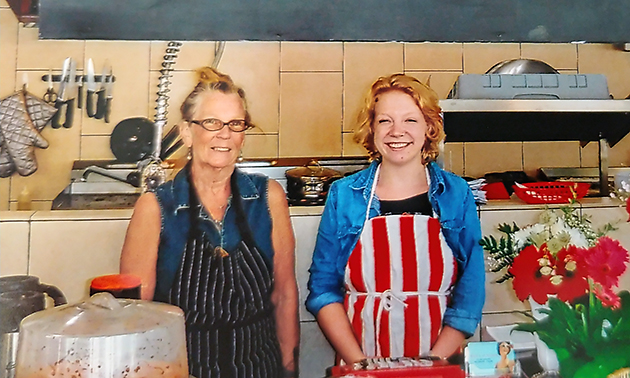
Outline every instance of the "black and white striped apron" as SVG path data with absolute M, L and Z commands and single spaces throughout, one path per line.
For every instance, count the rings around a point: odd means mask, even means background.
M 197 378 L 222 377 L 282 377 L 282 360 L 277 336 L 271 295 L 273 288 L 273 273 L 256 246 L 246 221 L 233 174 L 232 179 L 233 205 L 237 213 L 237 221 L 243 239 L 236 248 L 224 257 L 215 252 L 215 246 L 210 243 L 206 234 L 197 225 L 199 207 L 195 192 L 191 189 L 191 233 L 182 257 L 181 263 L 170 291 L 170 303 L 179 306 L 185 312 L 186 320 L 188 359 L 190 374 Z

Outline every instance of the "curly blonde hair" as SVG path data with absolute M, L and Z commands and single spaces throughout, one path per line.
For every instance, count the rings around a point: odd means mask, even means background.
M 399 91 L 407 94 L 412 97 L 418 107 L 421 111 L 427 124 L 426 140 L 422 150 L 423 163 L 436 160 L 439 154 L 439 146 L 445 137 L 442 113 L 437 94 L 432 89 L 415 78 L 404 74 L 394 74 L 386 77 L 381 77 L 373 83 L 365 98 L 365 103 L 359 115 L 357 127 L 354 134 L 354 140 L 366 148 L 371 159 L 378 159 L 382 156 L 374 144 L 374 128 L 375 108 L 381 94 L 393 91 Z
M 202 67 L 196 71 L 198 80 L 197 84 L 190 94 L 185 99 L 180 108 L 182 118 L 187 121 L 191 120 L 197 108 L 201 95 L 207 92 L 218 91 L 227 94 L 238 94 L 242 101 L 245 112 L 245 121 L 251 125 L 251 117 L 248 108 L 244 90 L 235 84 L 229 75 L 224 74 L 211 67 Z

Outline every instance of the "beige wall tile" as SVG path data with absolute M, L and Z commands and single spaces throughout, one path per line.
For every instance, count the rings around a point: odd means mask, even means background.
M 630 166 L 630 136 L 626 135 L 622 140 L 609 150 L 609 164 L 612 166 Z
M 461 176 L 464 174 L 464 143 L 459 143 L 456 142 L 452 143 L 445 143 L 444 150 L 442 154 L 439 158 L 443 161 L 443 167 L 447 170 Z
M 120 253 L 128 223 L 127 219 L 115 221 L 60 221 L 56 222 L 36 221 L 32 223 L 30 239 L 30 262 L 29 273 L 39 277 L 42 282 L 54 285 L 61 289 L 70 303 L 78 301 L 86 297 L 89 293 L 89 284 L 92 278 L 102 275 L 118 273 Z
M 599 148 L 598 143 L 594 142 L 590 142 L 585 146 L 580 149 L 581 167 L 597 167 L 599 163 Z
M 630 137 L 626 136 L 613 147 L 609 148 L 609 166 L 630 166 Z M 581 156 L 581 167 L 597 167 L 599 164 L 599 144 L 596 142 L 591 142 L 580 150 Z
M 0 178 L 0 211 L 8 210 L 9 209 L 10 187 L 10 178 Z
M 480 177 L 487 173 L 493 172 L 516 171 L 522 170 L 522 142 L 481 142 L 479 143 L 464 143 L 464 155 L 465 159 L 464 170 L 465 175 L 471 177 Z
M 81 139 L 81 145 L 80 160 L 115 160 L 113 153 L 110 146 L 110 136 L 83 136 Z
M 405 72 L 414 77 L 424 83 L 429 83 L 429 85 L 437 94 L 440 99 L 445 99 L 451 90 L 453 86 L 460 74 L 461 73 L 447 72 Z
M 354 141 L 353 138 L 354 134 L 350 132 L 342 134 L 342 139 L 343 147 L 342 156 L 368 156 L 367 150 L 362 146 Z
M 38 40 L 39 28 L 28 28 L 20 24 L 19 28 L 19 32 L 17 62 L 17 69 L 23 70 L 26 69 L 52 69 L 54 73 L 58 73 L 62 70 L 63 60 L 67 57 L 72 57 L 77 63 L 77 69 L 83 68 L 85 41 L 77 40 Z
M 403 72 L 403 43 L 360 43 L 346 42 L 344 46 L 343 111 L 343 131 L 350 131 L 354 129 L 359 112 L 363 103 L 363 99 L 372 84 L 377 78 L 395 73 Z
M 34 210 L 38 211 L 43 210 L 51 210 L 52 206 L 52 200 L 33 200 L 31 203 L 30 210 Z M 9 206 L 9 210 L 12 211 L 16 211 L 17 209 L 17 201 L 11 201 Z
M 10 94 L 15 86 L 15 82 L 16 60 L 18 44 L 18 23 L 13 13 L 10 9 L 4 8 L 0 10 L 0 55 L 3 57 L 0 60 L 0 96 L 4 97 L 4 95 Z
M 42 130 L 42 135 L 49 143 L 48 149 L 36 149 L 35 154 L 37 161 L 38 168 L 36 172 L 26 178 L 18 175 L 13 175 L 11 181 L 11 199 L 15 200 L 25 185 L 31 193 L 33 200 L 52 200 L 70 183 L 70 174 L 74 161 L 79 159 L 80 137 L 80 132 L 79 127 L 54 129 L 48 126 Z
M 339 42 L 282 42 L 280 46 L 280 68 L 282 72 L 291 71 L 341 71 L 343 66 L 343 43 Z
M 541 44 L 523 43 L 521 46 L 521 57 L 524 59 L 533 59 L 540 60 L 548 64 L 557 70 L 577 70 L 577 45 L 569 43 L 561 44 Z
M 281 73 L 281 123 L 279 145 L 280 156 L 287 157 L 304 157 L 337 156 L 341 155 L 341 95 L 342 73 Z
M 463 72 L 467 74 L 481 74 L 486 72 L 496 64 L 505 60 L 516 59 L 520 57 L 520 47 L 518 43 L 498 43 L 494 44 L 488 43 L 465 43 L 463 46 L 463 56 L 464 68 Z
M 625 99 L 630 93 L 630 53 L 619 50 L 609 44 L 583 44 L 578 46 L 578 68 L 580 73 L 594 73 L 603 74 L 607 77 L 609 92 L 617 99 Z
M 204 66 L 211 66 L 214 60 L 215 54 L 215 50 L 218 46 L 215 42 L 209 41 L 198 42 L 194 41 L 184 41 L 179 48 L 174 64 L 172 68 L 177 71 L 184 70 L 195 70 Z M 160 41 L 153 41 L 151 44 L 151 70 L 157 71 L 162 69 L 162 63 L 168 47 L 168 42 Z
M 277 134 L 258 135 L 254 134 L 248 134 L 245 139 L 245 144 L 243 150 L 243 158 L 278 158 L 278 140 L 279 138 Z
M 461 43 L 432 43 L 426 42 L 424 43 L 405 43 L 405 70 L 434 70 L 443 71 L 452 70 L 462 72 L 462 57 L 463 55 Z
M 241 85 L 246 94 L 249 107 L 253 122 L 259 126 L 266 133 L 274 133 L 278 131 L 279 104 L 279 88 L 280 42 L 227 42 L 225 48 L 224 53 L 218 68 L 223 72 L 229 74 L 237 85 Z
M 580 163 L 580 150 L 579 142 L 523 142 L 523 161 L 524 171 L 530 176 L 535 177 L 537 170 L 541 167 L 578 167 Z
M 29 222 L 0 222 L 0 249 L 0 276 L 22 274 L 28 274 L 28 259 L 29 237 Z
M 82 131 L 84 135 L 97 135 L 110 134 L 115 126 L 125 118 L 134 117 L 148 117 L 146 104 L 149 97 L 148 92 L 150 57 L 150 43 L 142 41 L 85 41 L 85 59 L 93 58 L 96 74 L 101 75 L 104 65 L 111 65 L 116 80 L 112 88 L 112 97 L 110 123 L 105 123 L 103 119 L 88 118 L 84 111 L 82 115 L 85 122 Z

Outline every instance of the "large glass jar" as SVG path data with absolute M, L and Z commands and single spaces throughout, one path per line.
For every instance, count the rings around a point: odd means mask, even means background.
M 127 299 L 116 299 L 109 293 L 97 293 L 85 302 L 57 307 L 35 313 L 25 318 L 20 325 L 19 343 L 16 368 L 16 378 L 125 378 L 144 377 L 187 378 L 188 374 L 184 319 L 183 312 L 177 307 L 161 303 Z

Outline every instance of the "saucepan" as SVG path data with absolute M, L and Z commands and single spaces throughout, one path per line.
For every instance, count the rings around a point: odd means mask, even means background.
M 296 204 L 317 205 L 324 203 L 331 183 L 338 179 L 343 177 L 342 173 L 334 169 L 323 167 L 316 161 L 312 161 L 304 166 L 293 168 L 286 171 L 285 175 L 287 179 L 287 193 L 290 203 L 294 205 Z

